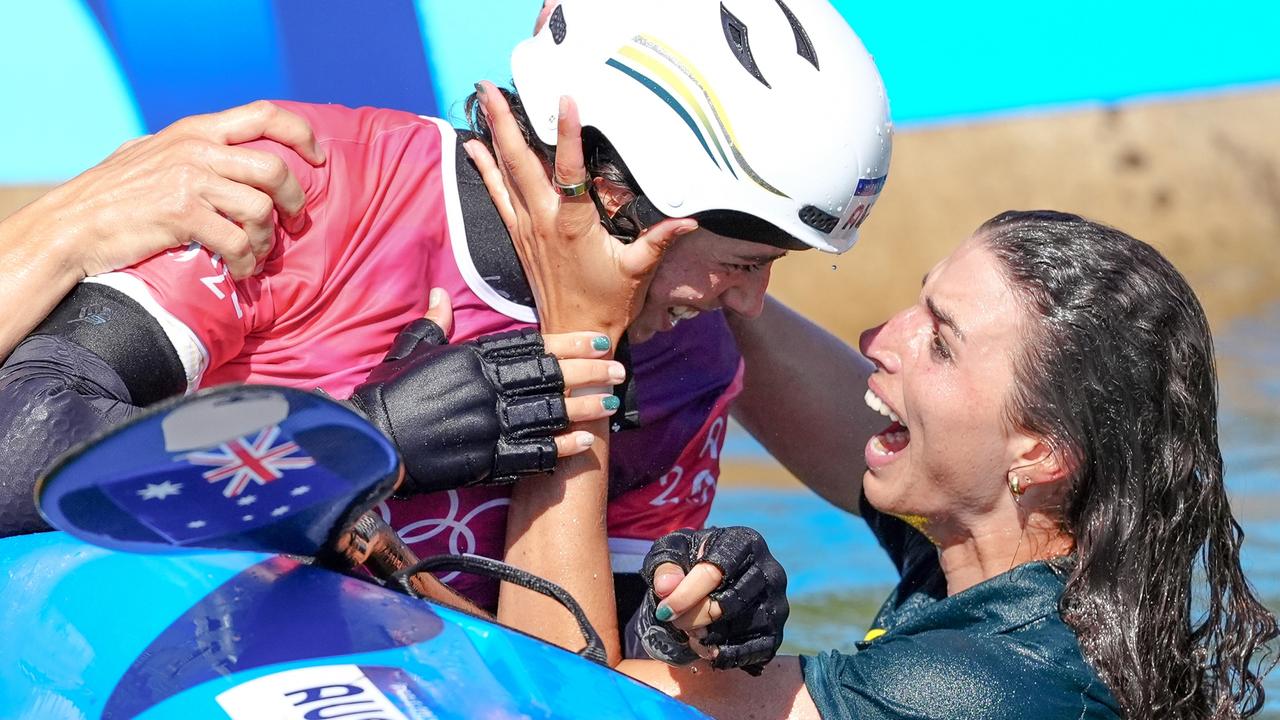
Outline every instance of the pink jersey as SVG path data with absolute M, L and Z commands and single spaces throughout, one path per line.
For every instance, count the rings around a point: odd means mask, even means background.
M 381 359 L 400 328 L 425 314 L 429 289 L 443 287 L 453 299 L 456 341 L 537 323 L 533 309 L 506 299 L 481 277 L 470 256 L 455 172 L 457 133 L 443 121 L 391 110 L 279 103 L 309 121 L 328 161 L 317 169 L 273 142 L 257 141 L 252 146 L 284 157 L 304 189 L 309 222 L 296 235 L 277 228 L 275 245 L 260 274 L 233 281 L 220 259 L 197 245 L 159 255 L 124 271 L 90 279 L 117 288 L 137 300 L 160 321 L 183 361 L 190 389 L 232 382 L 269 383 L 323 391 L 345 398 Z M 619 570 L 633 570 L 649 541 L 665 531 L 703 523 L 713 493 L 728 402 L 736 392 L 737 352 L 722 359 L 686 399 L 669 398 L 649 413 L 660 430 L 669 424 L 665 442 L 675 463 L 627 481 L 609 511 L 611 541 Z M 420 555 L 466 551 L 499 558 L 503 550 L 509 487 L 465 489 L 390 501 L 378 509 Z M 484 606 L 496 603 L 496 585 L 473 578 L 445 576 L 445 580 Z M 674 357 L 662 352 L 646 360 L 637 352 L 637 383 L 646 364 L 666 375 Z M 671 479 L 668 469 L 697 461 L 699 482 L 679 490 L 684 477 Z

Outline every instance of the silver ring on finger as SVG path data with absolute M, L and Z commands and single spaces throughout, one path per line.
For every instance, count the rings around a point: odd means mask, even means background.
M 587 194 L 589 187 L 589 182 L 585 181 L 578 183 L 567 184 L 555 179 L 553 185 L 558 196 L 565 197 L 579 197 Z

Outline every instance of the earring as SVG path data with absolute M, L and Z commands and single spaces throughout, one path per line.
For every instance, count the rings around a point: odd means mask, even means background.
M 1016 473 L 1010 473 L 1009 484 L 1010 491 L 1015 499 L 1019 501 L 1025 490 L 1022 486 L 1022 476 Z

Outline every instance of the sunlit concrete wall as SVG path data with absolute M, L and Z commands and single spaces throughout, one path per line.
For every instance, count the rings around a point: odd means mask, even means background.
M 1003 210 L 1043 208 L 1073 211 L 1118 227 L 1160 248 L 1186 275 L 1216 322 L 1280 298 L 1280 87 L 1158 102 L 1142 102 L 900 132 L 896 138 L 889 182 L 854 249 L 840 257 L 803 252 L 776 265 L 772 285 L 776 294 L 848 339 L 915 299 L 923 273 L 985 220 Z

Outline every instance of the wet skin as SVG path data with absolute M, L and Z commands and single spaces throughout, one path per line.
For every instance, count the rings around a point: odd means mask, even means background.
M 1014 361 L 1024 341 L 1025 312 L 1011 291 L 996 258 L 979 242 L 971 238 L 927 274 L 917 302 L 861 336 L 860 349 L 877 367 L 867 384 L 879 399 L 898 416 L 907 429 L 906 442 L 888 443 L 897 452 L 887 453 L 885 432 L 868 442 L 865 452 L 868 468 L 863 480 L 866 497 L 874 507 L 926 527 L 929 535 L 940 545 L 966 541 L 1010 500 L 1006 477 L 1039 442 L 1011 427 L 1004 412 L 1014 379 Z
M 679 321 L 671 312 L 683 309 L 701 312 L 723 309 L 752 319 L 761 313 L 773 261 L 787 253 L 773 246 L 725 237 L 700 228 L 689 235 L 679 238 L 666 253 L 647 292 L 644 305 L 629 329 L 629 335 L 633 342 L 642 342 L 651 338 L 655 333 L 669 330 Z

